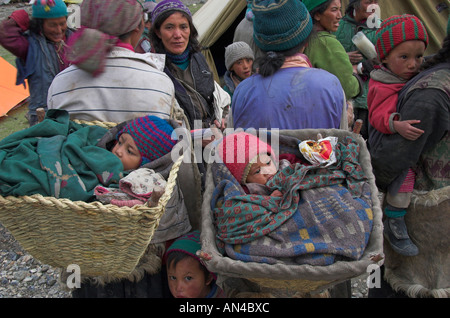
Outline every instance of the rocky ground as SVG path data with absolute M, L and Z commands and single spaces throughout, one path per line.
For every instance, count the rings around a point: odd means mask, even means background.
M 25 251 L 4 226 L 0 223 L 0 298 L 71 298 L 70 293 L 62 289 L 58 281 L 59 280 L 60 270 L 45 264 L 42 264 Z M 3 4 L 9 2 L 6 0 L 0 0 L 0 20 L 7 18 L 15 9 L 24 9 L 31 12 L 31 8 L 27 1 L 15 3 Z M 363 298 L 367 297 L 366 275 L 351 280 L 352 298 Z M 186 5 L 199 4 L 206 0 L 188 0 L 183 1 Z

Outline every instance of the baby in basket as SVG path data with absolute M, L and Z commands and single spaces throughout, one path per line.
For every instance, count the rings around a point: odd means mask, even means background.
M 301 160 L 289 161 L 281 159 L 278 170 L 274 164 L 275 159 L 271 146 L 252 134 L 240 132 L 227 135 L 215 146 L 219 160 L 211 168 L 215 185 L 211 202 L 218 247 L 221 252 L 234 259 L 249 262 L 322 265 L 328 265 L 338 260 L 355 260 L 360 258 L 368 241 L 372 225 L 372 217 L 370 188 L 365 175 L 357 161 L 357 142 L 351 138 L 337 144 L 337 163 L 326 168 L 301 163 Z
M 99 143 L 101 146 L 111 150 L 111 152 L 119 158 L 123 165 L 123 169 L 130 172 L 127 176 L 121 179 L 119 183 L 119 188 L 106 188 L 98 185 L 95 189 L 96 198 L 105 204 L 109 203 L 121 206 L 132 206 L 145 203 L 150 199 L 149 204 L 156 205 L 166 185 L 166 181 L 161 174 L 151 169 L 145 167 L 170 153 L 177 141 L 171 138 L 174 129 L 168 121 L 155 116 L 143 116 L 122 124 L 109 131 Z

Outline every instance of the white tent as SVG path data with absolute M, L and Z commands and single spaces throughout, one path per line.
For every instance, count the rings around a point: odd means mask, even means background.
M 225 69 L 224 62 L 224 48 L 233 41 L 234 30 L 239 23 L 245 17 L 246 0 L 208 0 L 193 16 L 194 23 L 199 33 L 199 39 L 201 44 L 204 48 L 203 52 L 206 57 L 217 80 L 224 73 Z M 392 15 L 407 13 L 417 15 L 424 23 L 430 36 L 430 42 L 426 54 L 433 54 L 441 47 L 443 38 L 444 38 L 450 9 L 450 0 L 398 0 L 396 1 L 380 1 L 381 19 L 385 19 Z M 342 10 L 343 14 L 350 0 L 342 0 Z
M 223 62 L 224 58 L 225 47 L 229 44 L 233 42 L 234 31 L 237 25 L 243 18 L 245 14 L 246 0 L 208 0 L 193 16 L 193 22 L 199 33 L 199 40 L 204 49 L 202 51 L 206 58 L 216 78 L 219 83 L 219 76 L 223 75 L 225 67 Z

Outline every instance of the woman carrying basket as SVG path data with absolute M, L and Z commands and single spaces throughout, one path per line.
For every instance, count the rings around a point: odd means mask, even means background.
M 141 54 L 135 53 L 134 49 L 144 31 L 145 17 L 142 5 L 136 0 L 124 0 L 112 1 L 88 0 L 81 3 L 81 27 L 73 36 L 73 41 L 69 42 L 69 51 L 68 58 L 73 64 L 69 68 L 57 75 L 49 89 L 48 100 L 48 109 L 63 109 L 68 111 L 72 119 L 118 123 L 146 115 L 154 115 L 164 119 L 174 118 L 176 113 L 181 111 L 175 98 L 173 83 L 163 71 L 164 57 L 156 54 Z

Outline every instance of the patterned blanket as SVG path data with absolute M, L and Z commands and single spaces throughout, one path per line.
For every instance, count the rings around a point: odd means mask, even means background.
M 18 196 L 37 194 L 59 198 L 67 198 L 73 200 L 89 201 L 94 198 L 93 193 L 95 187 L 100 184 L 107 185 L 118 182 L 124 176 L 122 163 L 116 156 L 107 150 L 96 146 L 99 139 L 108 131 L 104 128 L 77 124 L 69 120 L 69 116 L 66 111 L 56 110 L 48 110 L 46 119 L 39 124 L 15 133 L 0 141 L 0 195 L 5 196 L 9 195 Z
M 248 262 L 295 264 L 328 265 L 338 260 L 355 260 L 360 258 L 363 253 L 371 232 L 373 215 L 370 188 L 365 175 L 358 161 L 359 146 L 354 139 L 348 137 L 336 146 L 336 163 L 326 168 L 320 168 L 299 163 L 292 164 L 278 172 L 267 184 L 270 188 L 282 191 L 284 195 L 280 198 L 261 195 L 246 194 L 240 185 L 223 164 L 213 163 L 212 169 L 215 186 L 211 203 L 216 229 L 218 247 L 231 258 Z

